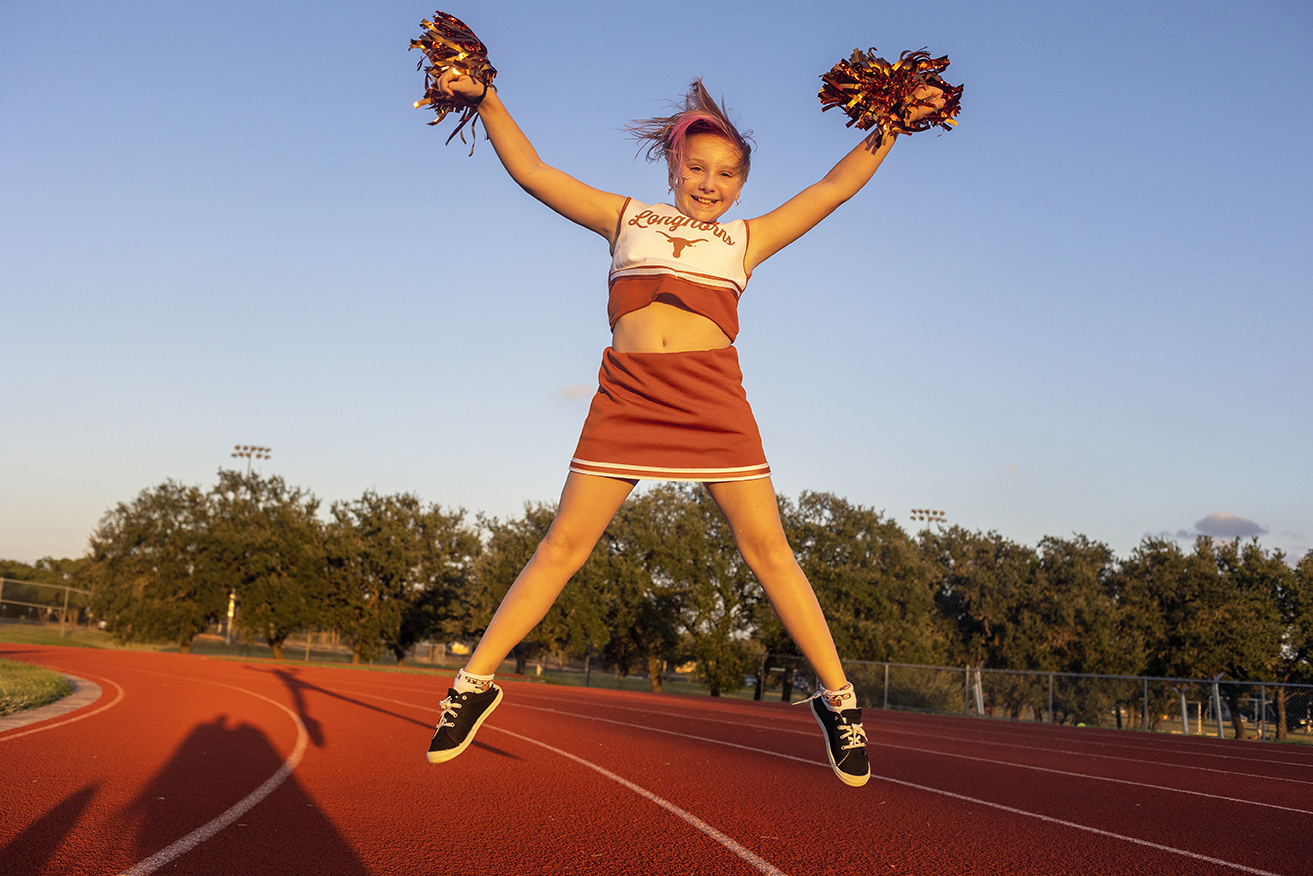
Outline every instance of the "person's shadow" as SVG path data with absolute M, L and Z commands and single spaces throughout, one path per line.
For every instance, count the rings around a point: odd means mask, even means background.
M 127 866 L 149 858 L 224 814 L 278 773 L 284 761 L 259 728 L 243 723 L 230 725 L 225 714 L 196 726 L 143 788 L 127 804 L 106 817 L 96 818 L 101 783 L 88 784 L 42 815 L 0 849 L 0 871 L 7 876 L 100 872 L 87 869 L 89 855 L 105 855 L 114 861 L 127 860 Z M 194 874 L 277 873 L 286 876 L 366 876 L 368 869 L 297 779 L 295 771 L 265 797 L 219 832 L 177 857 L 167 868 Z M 82 831 L 95 831 L 95 836 L 78 836 Z
M 325 747 L 326 741 L 323 725 L 309 713 L 306 693 L 311 692 L 410 723 L 424 729 L 426 739 L 432 732 L 434 725 L 400 713 L 387 708 L 366 702 L 317 685 L 301 677 L 296 668 L 267 670 L 247 666 L 250 670 L 258 672 L 270 672 L 285 685 L 293 701 L 293 706 L 305 727 L 312 743 L 319 748 Z M 518 756 L 477 739 L 471 744 L 476 748 L 510 759 L 519 760 Z
M 213 721 L 196 726 L 152 779 L 114 818 L 121 826 L 123 836 L 134 836 L 135 853 L 139 859 L 152 855 L 220 815 L 271 778 L 282 767 L 283 759 L 260 730 L 243 722 L 230 727 L 224 714 Z M 363 863 L 297 780 L 296 772 L 233 823 L 188 854 L 222 861 L 225 872 L 299 874 L 367 874 Z M 184 855 L 179 866 L 189 869 Z
M 100 787 L 100 782 L 95 782 L 70 795 L 16 835 L 0 851 L 0 861 L 7 876 L 34 876 L 47 872 L 45 866 L 72 831 Z

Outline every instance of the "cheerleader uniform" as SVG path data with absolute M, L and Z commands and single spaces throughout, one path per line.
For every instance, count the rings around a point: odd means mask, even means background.
M 714 482 L 759 479 L 770 475 L 757 426 L 744 390 L 736 349 L 732 345 L 721 349 L 664 353 L 623 353 L 606 348 L 599 372 L 599 384 L 569 468 L 575 473 L 631 479 Z M 733 341 L 738 333 L 737 305 L 748 280 L 744 265 L 749 233 L 745 220 L 711 224 L 690 219 L 668 204 L 648 205 L 628 199 L 622 209 L 609 278 L 608 315 L 612 329 L 621 317 L 659 300 L 671 301 L 711 320 Z

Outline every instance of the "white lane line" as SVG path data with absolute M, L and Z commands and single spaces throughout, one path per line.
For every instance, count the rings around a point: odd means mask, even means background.
M 1149 744 L 1132 744 L 1131 740 L 1103 741 L 1093 738 L 1077 739 L 1078 734 L 1059 734 L 1060 730 L 1074 731 L 1078 728 L 1058 728 L 1042 723 L 1008 721 L 1012 725 L 1034 728 L 1034 732 L 1024 733 L 1025 738 L 1059 739 L 1068 744 L 1074 741 L 1093 747 L 1157 753 L 1184 754 L 1194 757 L 1249 762 L 1273 766 L 1313 768 L 1313 760 L 1273 757 L 1261 757 L 1224 753 L 1212 750 L 1221 746 L 1238 747 L 1235 740 L 1220 740 L 1210 737 L 1188 737 L 1172 734 L 1151 734 L 1134 730 L 1115 731 L 1108 728 L 1087 728 L 1093 731 L 1103 730 L 1108 733 L 1123 733 L 1130 737 L 1147 738 L 1158 737 L 1159 741 Z M 975 723 L 980 728 L 976 733 L 980 736 L 1003 736 L 1007 738 L 1017 738 L 1023 734 L 993 727 L 990 720 L 955 716 L 950 720 Z M 1298 757 L 1296 750 L 1301 746 L 1282 746 L 1278 748 L 1268 748 L 1265 752 L 1274 755 L 1290 754 Z M 906 721 L 905 725 L 910 728 L 932 727 L 928 732 L 937 732 L 941 725 L 936 723 Z M 1038 728 L 1053 728 L 1044 733 Z
M 1280 776 L 1274 776 L 1185 764 L 1165 763 L 1161 761 L 1097 753 L 980 739 L 941 735 L 936 733 L 934 739 L 989 745 L 1038 752 L 1117 761 L 1204 772 L 1269 781 L 1313 785 L 1313 781 Z M 681 720 L 697 720 L 709 723 L 722 724 L 740 729 L 747 728 L 789 733 L 811 737 L 815 735 L 814 721 L 806 728 L 773 727 L 765 725 L 733 721 L 718 717 L 680 714 Z M 902 735 L 918 735 L 921 731 L 880 724 L 878 732 Z M 620 710 L 647 714 L 670 715 L 660 710 L 613 706 L 607 705 L 610 711 Z M 1281 762 L 1259 760 L 1258 762 L 1276 766 Z M 524 708 L 534 708 L 517 701 L 512 704 Z M 1193 757 L 1196 752 L 1175 752 Z M 539 707 L 547 711 L 560 711 L 555 708 Z M 923 751 L 927 749 L 911 748 L 910 750 Z
M 286 780 L 301 760 L 308 744 L 308 734 L 299 716 L 282 704 L 262 695 L 235 686 L 207 680 L 194 679 L 250 695 L 273 705 L 287 714 L 295 724 L 297 731 L 297 738 L 294 749 L 276 773 L 244 798 L 219 816 L 158 852 L 123 872 L 122 876 L 146 876 L 209 839 L 231 824 L 264 799 Z
M 996 746 L 1050 754 L 1058 754 L 1085 758 L 1109 760 L 1212 773 L 1224 775 L 1307 785 L 1313 785 L 1313 780 L 1302 780 L 1288 777 L 1259 774 L 1187 764 L 1167 763 L 1153 760 L 1048 747 L 944 735 L 936 734 L 934 738 L 939 740 Z M 882 727 L 880 732 L 892 732 L 901 735 L 925 735 L 909 730 L 892 730 L 887 727 Z M 1180 752 L 1190 756 L 1194 753 Z
M 63 726 L 88 718 L 105 711 L 121 702 L 126 696 L 124 689 L 115 682 L 105 678 L 99 679 L 114 687 L 117 693 L 114 699 L 105 705 L 90 711 L 75 715 L 63 720 L 55 720 L 49 723 L 44 723 L 40 726 L 20 732 L 0 736 L 0 742 L 3 742 Z
M 1282 875 L 1167 845 L 1146 840 L 974 797 L 881 775 L 872 771 L 872 778 L 963 801 L 1118 840 L 1260 876 L 1278 876 Z M 764 754 L 829 769 L 829 764 L 764 749 L 760 749 L 715 739 L 607 719 L 512 703 L 506 705 L 634 728 L 662 734 L 686 738 Z M 363 694 L 395 703 L 429 711 L 438 710 L 370 694 Z M 1007 766 L 1016 766 L 1006 762 L 997 762 Z M 484 725 L 498 730 L 494 725 Z
M 491 724 L 483 724 L 484 728 L 491 729 L 539 746 L 576 762 L 618 783 L 670 812 L 724 847 L 766 876 L 788 876 L 784 872 L 709 824 L 658 795 L 590 761 L 540 741 Z M 355 696 L 368 696 L 375 699 L 429 712 L 438 712 L 438 709 L 381 696 L 373 693 L 352 691 Z M 765 754 L 776 754 L 770 751 L 727 743 L 720 743 Z M 807 763 L 815 764 L 817 762 L 796 758 L 791 758 Z M 641 725 L 621 725 L 645 729 Z M 541 711 L 552 710 L 522 707 Z
M 1097 835 L 1120 840 L 1172 854 L 1178 855 L 1259 876 L 1283 876 L 1281 874 L 1255 868 L 1162 844 L 1101 829 L 997 803 L 872 773 L 872 778 L 947 797 L 1037 819 L 1046 822 L 1091 833 Z
M 494 725 L 485 725 L 489 728 L 541 747 L 586 767 L 619 784 L 670 812 L 724 847 L 766 876 L 787 876 L 782 871 L 704 821 L 652 792 L 590 761 L 540 741 Z
M 956 758 L 1015 768 L 1051 773 L 1067 776 L 1203 797 L 1210 799 L 1312 815 L 1313 811 L 1172 787 L 1023 764 L 1007 761 L 947 752 L 913 746 L 877 742 L 868 740 L 868 745 Z M 566 712 L 555 709 L 510 703 L 513 707 L 534 710 L 616 725 L 641 728 L 653 732 L 714 743 L 755 752 L 769 753 L 777 756 L 809 763 L 814 761 L 721 740 L 593 716 Z
M 1261 876 L 1282 876 L 1272 872 L 1253 868 L 1194 852 L 1061 819 L 1030 811 L 882 775 L 873 772 L 871 778 L 976 804 L 1107 837 L 1126 841 L 1131 843 Z M 828 764 L 776 752 L 698 736 L 589 716 L 560 712 L 555 710 L 510 703 L 514 706 L 635 728 L 743 749 L 828 768 Z M 994 762 L 1009 766 L 1014 766 L 1005 762 Z M 897 748 L 902 746 L 886 746 Z M 1217 798 L 1229 800 L 1233 798 Z
M 1053 768 L 1023 764 L 1007 761 L 891 743 L 872 742 L 868 738 L 868 745 L 922 753 L 1004 766 L 1096 781 L 1127 785 L 1140 788 L 1151 789 L 1258 807 L 1267 808 L 1307 815 L 1313 815 L 1313 810 L 1302 809 L 1191 790 L 1123 779 L 1081 773 Z

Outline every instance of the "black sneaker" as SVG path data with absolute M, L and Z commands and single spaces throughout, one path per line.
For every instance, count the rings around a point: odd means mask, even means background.
M 494 684 L 481 693 L 470 692 L 458 693 L 453 689 L 449 689 L 448 697 L 441 702 L 441 715 L 427 753 L 427 760 L 431 763 L 441 763 L 457 757 L 470 745 L 479 727 L 501 701 L 503 694 L 502 689 Z
M 811 709 L 816 720 L 825 734 L 829 762 L 836 776 L 847 785 L 857 787 L 865 785 L 871 776 L 866 749 L 866 734 L 861 724 L 861 709 L 848 709 L 836 712 L 831 710 L 825 703 L 823 695 L 816 695 L 811 700 Z

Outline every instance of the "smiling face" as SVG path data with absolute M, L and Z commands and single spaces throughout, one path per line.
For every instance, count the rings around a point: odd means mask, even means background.
M 672 173 L 675 206 L 683 214 L 698 221 L 713 222 L 726 212 L 738 197 L 744 181 L 741 153 L 737 146 L 722 136 L 702 133 L 688 136 L 684 145 L 682 165 Z

